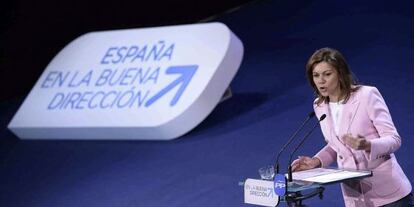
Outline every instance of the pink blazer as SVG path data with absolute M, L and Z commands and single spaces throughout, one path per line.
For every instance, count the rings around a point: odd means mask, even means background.
M 373 176 L 357 181 L 348 181 L 341 184 L 345 205 L 348 207 L 354 206 L 359 207 L 367 206 L 367 207 L 384 205 L 393 202 L 402 198 L 410 193 L 412 188 L 410 183 L 397 161 L 394 153 L 401 145 L 401 139 L 393 123 L 391 116 L 384 100 L 377 88 L 366 86 L 361 86 L 357 91 L 353 93 L 348 101 L 344 106 L 340 123 L 338 136 L 335 131 L 328 104 L 323 103 L 319 105 L 314 104 L 315 113 L 319 117 L 323 114 L 327 115 L 326 119 L 320 123 L 322 132 L 326 141 L 327 145 L 314 156 L 320 159 L 323 167 L 329 166 L 332 162 L 336 160 L 339 168 L 365 170 L 373 170 Z M 371 141 L 371 150 L 369 154 L 363 150 L 354 150 L 344 144 L 341 138 L 345 133 L 352 133 L 353 136 L 361 135 Z

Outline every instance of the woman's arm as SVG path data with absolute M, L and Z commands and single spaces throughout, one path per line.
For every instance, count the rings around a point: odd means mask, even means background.
M 373 87 L 368 94 L 367 107 L 368 115 L 376 129 L 379 135 L 379 138 L 370 139 L 370 150 L 365 152 L 370 160 L 374 159 L 378 159 L 388 155 L 396 151 L 401 145 L 401 139 L 395 127 L 391 117 L 390 113 L 386 104 L 383 98 L 377 88 Z
M 336 151 L 335 151 L 328 145 L 327 145 L 319 151 L 314 157 L 319 159 L 321 163 L 321 167 L 326 167 L 330 165 L 335 161 L 336 161 L 336 155 L 337 157 Z

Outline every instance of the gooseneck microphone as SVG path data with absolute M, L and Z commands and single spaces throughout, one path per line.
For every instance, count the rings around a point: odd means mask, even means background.
M 317 123 L 315 123 L 315 124 L 311 130 L 304 136 L 300 142 L 294 149 L 291 153 L 289 157 L 288 178 L 288 182 L 292 182 L 292 167 L 291 165 L 292 161 L 292 157 L 297 150 L 301 147 L 304 142 L 314 130 L 318 125 L 320 122 L 326 118 L 326 114 L 323 114 L 319 119 Z
M 300 126 L 291 136 L 286 143 L 281 149 L 278 153 L 276 158 L 275 167 L 275 174 L 278 174 L 279 172 L 279 159 L 281 154 L 285 149 L 293 140 L 297 135 L 298 133 L 311 118 L 315 116 L 315 112 L 311 111 L 306 118 Z

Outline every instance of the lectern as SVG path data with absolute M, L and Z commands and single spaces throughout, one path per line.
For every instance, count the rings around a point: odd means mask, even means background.
M 350 170 L 346 169 L 324 168 L 316 168 L 314 169 L 293 173 L 293 181 L 289 182 L 285 185 L 274 180 L 246 179 L 243 185 L 244 187 L 244 202 L 250 204 L 273 207 L 278 206 L 280 202 L 286 202 L 288 206 L 295 207 L 305 207 L 304 200 L 318 195 L 321 200 L 323 198 L 324 186 L 330 184 L 339 183 L 350 180 L 356 180 L 372 176 L 372 171 Z M 285 188 L 286 192 L 282 195 L 278 193 L 281 187 Z

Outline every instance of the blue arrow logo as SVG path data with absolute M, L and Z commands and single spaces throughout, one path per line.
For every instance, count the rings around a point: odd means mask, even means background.
M 188 85 L 195 73 L 198 67 L 198 65 L 186 65 L 184 66 L 170 66 L 170 67 L 166 69 L 166 74 L 181 74 L 181 76 L 172 82 L 148 100 L 145 104 L 146 108 L 150 106 L 160 98 L 171 90 L 178 85 L 180 85 L 180 87 L 170 103 L 170 106 L 174 106 L 178 101 Z

